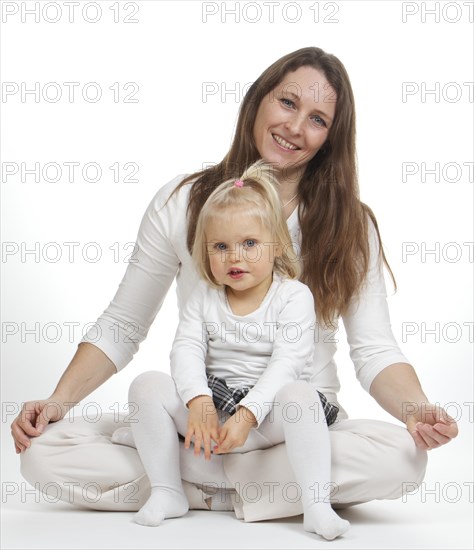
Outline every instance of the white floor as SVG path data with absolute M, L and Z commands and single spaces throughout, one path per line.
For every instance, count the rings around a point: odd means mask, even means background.
M 132 522 L 134 512 L 111 512 L 81 511 L 64 502 L 49 503 L 41 493 L 35 491 L 21 476 L 19 470 L 19 457 L 11 451 L 7 424 L 2 425 L 1 473 L 2 483 L 2 503 L 0 548 L 4 550 L 69 549 L 150 549 L 159 548 L 182 549 L 238 549 L 242 548 L 275 549 L 331 548 L 336 549 L 437 549 L 470 550 L 474 549 L 473 522 L 474 514 L 473 447 L 473 426 L 470 421 L 462 430 L 462 436 L 443 448 L 430 452 L 427 474 L 420 490 L 394 501 L 375 501 L 338 511 L 341 516 L 351 522 L 351 528 L 342 538 L 328 542 L 303 530 L 302 516 L 262 522 L 248 523 L 237 520 L 233 512 L 190 511 L 182 518 L 167 520 L 161 526 L 154 528 L 143 527 Z
M 133 512 L 101 512 L 77 510 L 65 503 L 57 503 L 35 502 L 35 494 L 25 494 L 22 500 L 19 492 L 17 498 L 3 503 L 1 549 L 132 549 L 172 548 L 215 549 L 261 548 L 266 549 L 322 548 L 367 549 L 473 549 L 472 499 L 468 496 L 456 502 L 435 502 L 436 496 L 416 494 L 406 497 L 406 501 L 377 501 L 338 511 L 340 515 L 351 522 L 351 530 L 342 538 L 329 542 L 303 531 L 302 516 L 284 519 L 253 523 L 245 523 L 236 519 L 232 512 L 191 511 L 183 518 L 168 520 L 157 528 L 142 527 L 132 522 Z

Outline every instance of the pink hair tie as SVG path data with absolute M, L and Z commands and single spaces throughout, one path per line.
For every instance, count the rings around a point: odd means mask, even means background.
M 243 187 L 244 183 L 241 179 L 239 179 L 234 182 L 234 184 L 235 186 L 241 188 Z

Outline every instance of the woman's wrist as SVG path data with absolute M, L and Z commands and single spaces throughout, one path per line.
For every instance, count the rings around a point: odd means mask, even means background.
M 427 406 L 430 402 L 424 392 L 414 369 L 409 363 L 396 363 L 388 366 L 377 375 L 373 381 L 370 388 L 370 393 L 382 408 L 399 420 L 406 423 L 408 418 L 421 418 Z
M 74 401 L 73 398 L 67 395 L 59 393 L 55 391 L 51 395 L 47 400 L 48 402 L 47 407 L 55 408 L 60 416 L 63 417 L 75 406 L 80 402 Z

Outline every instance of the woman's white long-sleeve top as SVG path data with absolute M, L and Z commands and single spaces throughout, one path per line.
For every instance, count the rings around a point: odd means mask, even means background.
M 158 190 L 145 212 L 137 236 L 137 246 L 113 300 L 97 320 L 100 330 L 92 328 L 80 342 L 91 342 L 104 352 L 115 365 L 118 371 L 124 368 L 133 358 L 156 316 L 173 281 L 176 276 L 179 312 L 199 281 L 199 277 L 186 246 L 187 223 L 186 214 L 189 193 L 192 183 L 185 185 L 167 202 L 168 197 L 185 176 L 179 175 Z M 375 230 L 370 222 L 369 227 L 369 241 L 371 253 L 370 268 L 361 294 L 353 299 L 347 312 L 342 318 L 345 328 L 356 375 L 363 388 L 368 391 L 375 376 L 389 365 L 399 362 L 408 362 L 398 346 L 391 329 L 382 264 L 378 255 L 379 246 Z M 337 347 L 334 335 L 337 330 L 319 325 L 316 329 L 316 344 L 313 363 L 313 374 L 311 380 L 329 401 L 338 403 L 336 395 L 340 388 L 334 357 Z M 292 242 L 301 242 L 297 212 L 296 208 L 287 221 Z M 339 418 L 346 416 L 342 408 Z

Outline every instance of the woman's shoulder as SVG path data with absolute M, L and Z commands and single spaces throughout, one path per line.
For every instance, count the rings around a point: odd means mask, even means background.
M 187 206 L 188 199 L 190 190 L 194 182 L 194 179 L 180 187 L 180 185 L 190 174 L 180 174 L 162 186 L 156 193 L 151 202 L 155 211 L 161 210 L 162 208 L 166 207 L 173 210 L 173 209 L 177 208 L 181 209 L 183 205 Z

